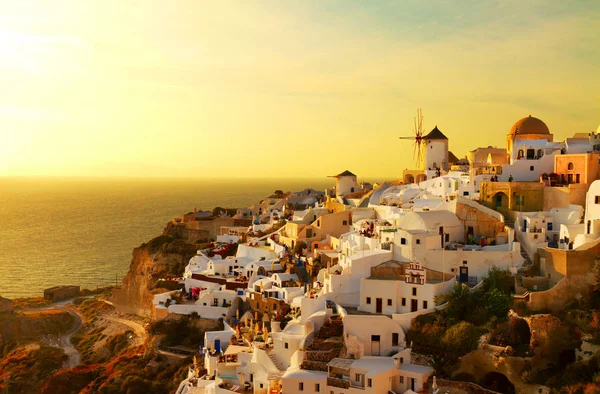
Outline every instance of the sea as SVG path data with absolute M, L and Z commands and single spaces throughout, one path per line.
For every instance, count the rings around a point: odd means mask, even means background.
M 194 210 L 211 210 L 216 206 L 235 208 L 252 205 L 271 194 L 276 190 L 297 191 L 310 187 L 320 191 L 333 186 L 333 179 L 217 179 L 41 178 L 0 177 L 0 297 L 13 298 L 42 296 L 44 289 L 58 285 L 78 285 L 85 288 L 120 284 L 128 269 L 134 248 L 160 234 L 169 220 Z

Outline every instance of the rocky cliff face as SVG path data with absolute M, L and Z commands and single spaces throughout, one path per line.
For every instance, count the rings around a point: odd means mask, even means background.
M 113 290 L 112 301 L 118 312 L 133 314 L 145 317 L 151 317 L 153 295 L 174 289 L 168 288 L 169 283 L 158 280 L 171 275 L 181 276 L 190 258 L 194 256 L 198 246 L 167 235 L 162 235 L 134 249 L 133 255 L 129 270 L 120 288 Z

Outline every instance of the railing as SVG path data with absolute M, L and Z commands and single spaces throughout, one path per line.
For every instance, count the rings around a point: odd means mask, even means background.
M 328 386 L 336 387 L 344 389 L 346 389 L 350 388 L 350 382 L 347 380 L 331 377 L 327 377 L 327 382 Z

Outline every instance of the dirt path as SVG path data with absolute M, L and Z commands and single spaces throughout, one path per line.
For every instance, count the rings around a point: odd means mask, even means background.
M 77 349 L 72 345 L 71 340 L 72 336 L 82 328 L 83 322 L 83 317 L 76 311 L 67 306 L 67 302 L 73 300 L 68 300 L 62 302 L 40 307 L 30 308 L 19 310 L 22 312 L 32 312 L 44 310 L 62 310 L 68 312 L 73 318 L 73 326 L 69 331 L 60 336 L 56 347 L 62 348 L 69 359 L 63 363 L 63 369 L 70 369 L 81 363 L 81 355 Z
M 56 309 L 61 309 L 66 311 L 73 316 L 74 320 L 74 324 L 72 328 L 65 334 L 60 338 L 59 345 L 64 351 L 68 358 L 63 365 L 63 369 L 69 369 L 81 364 L 81 355 L 77 349 L 72 345 L 71 340 L 72 336 L 80 330 L 82 326 L 82 317 L 75 311 L 65 306 L 62 306 Z
M 145 327 L 136 321 L 125 318 L 112 315 L 107 315 L 103 317 L 107 320 L 123 324 L 131 328 L 136 336 L 135 343 L 132 345 L 137 346 L 142 344 L 146 341 L 147 333 Z

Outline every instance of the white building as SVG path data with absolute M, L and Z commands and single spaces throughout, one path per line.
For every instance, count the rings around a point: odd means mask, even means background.
M 423 137 L 422 147 L 423 163 L 423 170 L 433 170 L 440 169 L 446 171 L 449 169 L 448 148 L 448 139 L 436 126 L 433 130 Z
M 443 274 L 437 273 L 436 279 L 428 279 L 427 270 L 418 263 L 402 263 L 390 261 L 373 268 L 372 276 L 361 280 L 359 311 L 389 315 L 408 313 L 432 309 L 435 305 L 434 297 L 448 293 L 456 282 L 454 275 L 448 275 L 444 278 Z
M 349 171 L 347 170 L 333 177 L 336 178 L 336 197 L 342 197 L 347 194 L 362 191 L 362 189 L 357 181 L 357 176 Z

